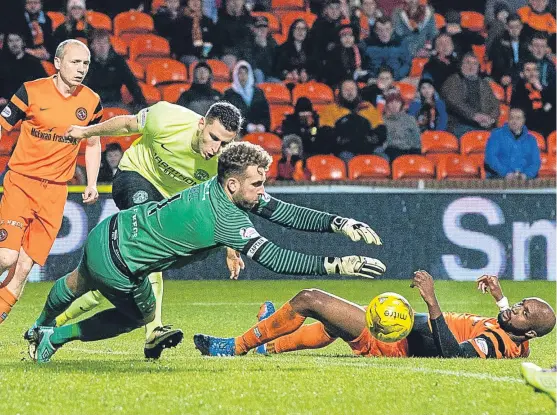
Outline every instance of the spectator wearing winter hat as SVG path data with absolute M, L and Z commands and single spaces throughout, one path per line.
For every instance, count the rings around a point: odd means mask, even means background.
M 282 157 L 278 163 L 278 169 L 277 180 L 295 180 L 299 181 L 304 180 L 310 180 L 311 174 L 305 165 L 304 150 L 302 140 L 298 135 L 294 134 L 284 135 L 282 146 Z
M 486 25 L 489 27 L 496 18 L 495 9 L 495 5 L 502 3 L 508 7 L 510 15 L 516 13 L 522 7 L 528 5 L 528 0 L 487 0 L 485 3 L 485 13 L 484 11 L 485 21 Z
M 354 79 L 368 72 L 362 71 L 362 54 L 355 42 L 355 38 L 354 31 L 351 25 L 345 24 L 339 28 L 338 34 L 339 38 L 337 43 L 331 51 L 326 57 L 321 78 L 325 83 L 334 88 L 344 79 L 350 78 Z
M 277 43 L 269 32 L 268 19 L 264 16 L 257 16 L 254 21 L 253 28 L 253 37 L 250 42 L 245 46 L 246 60 L 251 63 L 254 69 L 254 75 L 257 84 L 265 82 L 279 82 L 281 81 L 273 76 L 273 66 L 276 53 Z
M 325 143 L 322 143 L 318 136 L 319 124 L 319 115 L 314 109 L 310 100 L 306 97 L 299 97 L 295 104 L 294 113 L 287 115 L 282 124 L 281 132 L 285 135 L 294 134 L 301 138 L 305 154 L 309 156 L 322 153 Z
M 433 9 L 425 4 L 421 4 L 420 0 L 405 0 L 403 6 L 394 12 L 393 19 L 395 33 L 400 37 L 404 39 L 407 49 L 411 56 L 428 56 L 437 33 Z
M 446 131 L 448 118 L 445 104 L 436 91 L 431 79 L 423 78 L 420 82 L 418 88 L 419 96 L 416 100 L 412 102 L 407 112 L 416 119 L 421 132 L 431 130 Z
M 177 102 L 177 104 L 189 109 L 199 114 L 206 114 L 210 106 L 222 99 L 222 96 L 220 92 L 212 88 L 213 74 L 211 67 L 207 63 L 202 61 L 196 64 L 193 75 L 193 81 L 190 89 L 182 93 Z
M 446 25 L 442 32 L 449 34 L 452 38 L 454 45 L 454 49 L 458 57 L 461 58 L 465 54 L 472 51 L 472 45 L 483 45 L 485 42 L 484 38 L 478 33 L 472 31 L 461 26 L 461 14 L 457 11 L 451 10 L 447 12 L 445 17 L 446 21 Z
M 68 0 L 66 7 L 66 17 L 64 23 L 59 26 L 53 33 L 53 45 L 58 45 L 65 40 L 79 38 L 87 39 L 93 27 L 87 22 L 86 15 L 86 4 L 85 0 Z

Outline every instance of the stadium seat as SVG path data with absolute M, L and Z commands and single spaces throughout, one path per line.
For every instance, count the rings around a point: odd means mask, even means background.
M 150 33 L 154 31 L 154 22 L 152 17 L 148 14 L 135 11 L 128 11 L 117 14 L 114 18 L 114 35 L 121 38 L 125 41 L 127 41 L 134 38 L 137 33 Z
M 437 171 L 437 180 L 450 179 L 479 178 L 481 178 L 481 172 L 479 167 L 476 162 L 470 159 L 465 155 L 455 154 L 451 154 L 439 160 L 436 171 Z
M 539 133 L 534 131 L 529 130 L 529 133 L 536 139 L 540 152 L 545 152 L 546 150 L 546 143 L 545 139 L 542 134 Z
M 10 157 L 9 155 L 0 155 L 0 171 L 5 171 L 7 167 Z
M 344 161 L 339 158 L 332 155 L 316 155 L 308 158 L 305 165 L 311 174 L 311 181 L 341 180 L 346 180 L 346 167 Z
M 459 148 L 459 143 L 457 138 L 452 134 L 448 132 L 442 131 L 425 131 L 421 136 L 422 154 L 431 153 L 454 153 L 458 152 Z
M 484 153 L 486 144 L 488 139 L 490 135 L 490 131 L 478 130 L 475 131 L 471 131 L 463 135 L 460 140 L 461 146 L 461 154 L 480 153 Z
M 348 176 L 350 180 L 367 179 L 389 179 L 391 175 L 391 171 L 389 163 L 386 159 L 375 155 L 358 155 L 350 160 L 348 163 Z
M 489 81 L 492 90 L 496 98 L 501 102 L 505 102 L 506 98 L 505 90 L 501 85 L 496 82 L 492 80 Z
M 10 132 L 3 130 L 2 132 L 2 136 L 0 140 L 0 155 L 9 155 L 14 145 L 17 141 L 20 130 L 15 130 L 15 129 Z
M 141 89 L 145 99 L 148 105 L 152 105 L 156 103 L 161 100 L 161 95 L 157 88 L 153 86 L 146 84 L 142 82 L 138 82 Z M 123 102 L 128 105 L 132 103 L 133 99 L 126 86 L 124 85 L 121 89 L 121 94 Z
M 228 89 L 232 86 L 230 82 L 214 82 L 212 85 L 213 89 L 214 89 L 218 91 L 222 94 Z
M 273 14 L 268 12 L 263 12 L 260 11 L 256 12 L 251 12 L 252 17 L 262 16 L 266 18 L 267 18 L 268 24 L 269 29 L 270 33 L 280 33 L 281 31 L 281 24 L 278 18 Z
M 145 66 L 146 65 L 155 59 L 170 57 L 170 46 L 168 40 L 159 36 L 151 34 L 145 34 L 141 35 L 136 35 L 129 45 L 129 58 Z
M 272 180 L 277 178 L 278 174 L 278 163 L 280 160 L 282 156 L 279 154 L 276 154 L 272 155 L 272 162 L 266 174 L 266 178 Z
M 88 10 L 86 14 L 87 21 L 93 28 L 98 29 L 105 29 L 112 32 L 112 21 L 109 16 L 103 13 L 91 10 Z
M 184 83 L 178 82 L 180 83 L 174 83 L 167 85 L 163 85 L 158 88 L 161 93 L 162 99 L 167 102 L 176 103 L 179 98 L 183 92 L 187 91 L 192 85 L 188 83 Z
M 422 75 L 425 64 L 427 63 L 429 59 L 427 58 L 418 58 L 418 57 L 413 59 L 412 64 L 412 65 L 409 76 L 412 77 L 416 78 L 420 78 Z
M 111 36 L 111 44 L 115 52 L 120 55 L 124 57 L 128 56 L 128 44 L 123 40 L 115 36 Z
M 128 66 L 137 80 L 141 81 L 145 81 L 145 68 L 140 64 L 136 62 L 130 60 L 126 60 L 126 62 Z
M 157 10 L 161 7 L 165 5 L 165 0 L 152 0 L 151 6 L 151 10 L 153 14 L 155 14 Z
M 409 83 L 401 82 L 396 82 L 395 85 L 400 91 L 401 94 L 406 104 L 410 103 L 411 102 L 415 99 L 416 93 L 416 86 L 413 85 Z
M 461 14 L 461 26 L 470 30 L 473 31 L 479 32 L 483 30 L 485 26 L 485 20 L 484 16 L 480 13 L 472 11 L 462 11 Z
M 497 125 L 499 127 L 503 126 L 508 120 L 510 108 L 508 105 L 500 103 L 500 113 Z
M 435 13 L 434 17 L 435 19 L 435 23 L 438 30 L 442 29 L 446 25 L 446 21 L 443 15 L 439 14 L 440 13 Z
M 424 156 L 416 155 L 404 155 L 396 158 L 392 164 L 392 176 L 394 180 L 405 179 L 433 179 L 435 176 L 435 166 L 433 162 Z
M 247 134 L 243 137 L 243 140 L 251 143 L 259 145 L 271 154 L 282 154 L 282 141 L 280 137 L 274 134 L 270 133 L 251 133 Z
M 294 110 L 293 106 L 289 105 L 270 105 L 270 128 L 272 132 L 279 131 L 282 125 L 283 120 L 284 120 L 287 114 L 293 114 Z
M 480 170 L 481 178 L 484 179 L 486 178 L 484 163 L 485 158 L 485 154 L 483 153 L 472 153 L 468 155 L 467 156 L 469 160 L 470 160 L 477 165 Z
M 52 21 L 52 29 L 53 31 L 58 27 L 65 22 L 65 16 L 63 13 L 54 11 L 48 11 L 46 14 L 49 16 Z
M 180 82 L 186 82 L 188 79 L 187 67 L 179 61 L 168 58 L 152 60 L 148 65 L 146 71 L 146 83 L 153 86 L 165 83 Z
M 257 85 L 263 92 L 269 104 L 285 104 L 287 105 L 291 103 L 291 98 L 289 89 L 285 85 L 281 83 L 262 83 Z
M 546 153 L 541 153 L 541 164 L 540 169 L 538 173 L 538 177 L 543 178 L 554 178 L 556 175 L 556 163 L 557 163 L 555 155 Z
M 334 95 L 333 91 L 330 87 L 325 84 L 316 82 L 307 82 L 309 83 L 297 84 L 294 88 L 292 92 L 292 102 L 296 103 L 299 97 L 306 97 L 310 99 L 313 104 L 330 104 L 334 102 Z
M 305 10 L 305 4 L 304 0 L 271 0 L 271 9 L 274 12 L 282 10 L 296 10 L 301 11 Z
M 303 19 L 310 29 L 317 18 L 317 16 L 310 12 L 304 12 L 292 11 L 290 12 L 286 12 L 282 15 L 281 20 L 282 33 L 286 36 L 288 35 L 290 28 L 293 22 L 299 19 Z
M 555 154 L 556 152 L 556 132 L 554 131 L 548 135 L 547 140 L 548 153 L 551 154 Z
M 53 75 L 57 72 L 55 67 L 53 63 L 49 62 L 50 61 L 41 60 L 41 63 L 44 69 L 48 76 L 52 76 Z
M 213 82 L 231 82 L 231 75 L 229 67 L 222 61 L 214 59 L 209 59 L 205 61 L 210 67 L 213 73 Z M 190 81 L 193 81 L 194 69 L 197 63 L 198 62 L 192 62 L 189 67 Z
M 125 115 L 130 115 L 129 111 L 123 108 L 115 107 L 107 107 L 103 109 L 103 114 L 102 121 L 103 121 L 107 120 L 116 116 Z

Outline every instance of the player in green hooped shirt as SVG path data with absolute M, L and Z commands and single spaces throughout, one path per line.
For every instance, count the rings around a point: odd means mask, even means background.
M 150 322 L 154 317 L 156 301 L 148 277 L 149 273 L 183 266 L 205 257 L 215 250 L 225 246 L 241 252 L 258 263 L 277 273 L 299 275 L 318 275 L 337 274 L 372 278 L 385 272 L 385 265 L 379 260 L 361 256 L 329 257 L 309 255 L 281 248 L 258 233 L 249 218 L 248 211 L 285 227 L 310 232 L 330 232 L 341 233 L 356 241 L 363 239 L 367 243 L 381 244 L 380 238 L 367 224 L 327 213 L 282 202 L 265 193 L 264 186 L 267 171 L 272 159 L 261 147 L 245 142 L 226 145 L 219 159 L 217 176 L 160 202 L 151 202 L 124 210 L 102 221 L 90 233 L 85 243 L 83 257 L 77 269 L 57 280 L 48 295 L 43 311 L 25 336 L 29 343 L 29 354 L 39 362 L 47 362 L 60 347 L 73 340 L 90 341 L 110 338 L 129 332 Z M 114 306 L 77 323 L 55 327 L 55 318 L 77 298 L 90 290 L 99 290 Z
M 237 137 L 242 124 L 242 117 L 240 111 L 230 103 L 222 101 L 212 105 L 204 117 L 183 107 L 162 101 L 148 108 L 143 109 L 136 115 L 115 117 L 97 125 L 86 127 L 72 126 L 65 134 L 81 139 L 96 135 L 120 136 L 140 133 L 141 137 L 125 152 L 113 181 L 112 192 L 114 202 L 119 209 L 123 210 L 145 203 L 155 201 L 159 202 L 183 190 L 203 182 L 216 175 L 218 159 L 221 148 Z M 183 339 L 183 331 L 162 324 L 162 307 L 163 285 L 162 272 L 154 272 L 149 275 L 156 301 L 155 319 L 145 326 L 145 340 L 144 353 L 146 358 L 159 358 L 164 348 L 173 347 Z M 99 305 L 103 295 L 98 291 L 90 291 L 77 300 L 63 313 L 56 318 L 56 325 L 61 326 Z M 240 270 L 244 265 L 241 258 L 234 250 L 228 249 L 227 263 L 233 279 L 237 279 Z

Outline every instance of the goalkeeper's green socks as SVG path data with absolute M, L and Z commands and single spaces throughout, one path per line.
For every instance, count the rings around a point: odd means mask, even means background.
M 35 322 L 35 326 L 54 326 L 56 317 L 67 309 L 76 298 L 75 294 L 69 289 L 66 281 L 68 276 L 66 275 L 55 282 L 49 293 L 44 307 L 39 317 Z
M 76 318 L 98 306 L 103 298 L 102 294 L 98 291 L 90 291 L 83 295 L 73 302 L 70 306 L 65 312 L 61 314 L 56 317 L 56 326 L 61 327 L 69 321 Z
M 147 340 L 152 333 L 154 329 L 158 327 L 162 327 L 162 308 L 163 286 L 163 281 L 162 272 L 157 272 L 149 275 L 148 277 L 151 284 L 152 288 L 156 301 L 155 317 L 153 321 L 145 325 L 145 336 Z

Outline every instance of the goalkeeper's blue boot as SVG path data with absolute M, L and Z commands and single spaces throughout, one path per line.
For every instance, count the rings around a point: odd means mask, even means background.
M 45 363 L 49 362 L 54 353 L 57 351 L 58 347 L 53 345 L 50 339 L 54 331 L 54 327 L 39 327 L 36 331 L 38 334 L 38 342 L 35 354 L 35 360 L 39 363 Z
M 261 321 L 266 319 L 272 315 L 275 311 L 275 309 L 274 304 L 270 301 L 265 301 L 260 307 L 258 315 L 257 314 L 258 321 Z M 267 354 L 266 351 L 266 344 L 264 344 L 259 346 L 255 348 L 255 353 L 260 354 Z
M 221 338 L 200 334 L 195 334 L 194 337 L 194 343 L 196 348 L 200 351 L 202 355 L 223 357 L 224 356 L 235 356 L 235 338 Z

